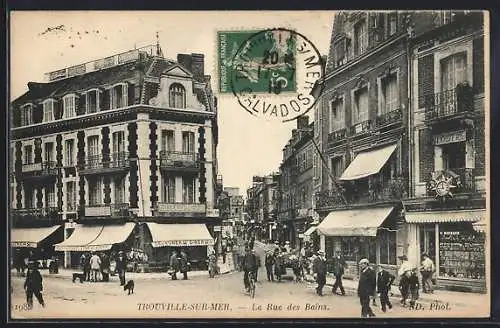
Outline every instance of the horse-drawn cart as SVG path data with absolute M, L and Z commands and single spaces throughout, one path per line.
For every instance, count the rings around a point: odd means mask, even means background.
M 306 265 L 305 261 L 298 253 L 290 252 L 280 253 L 276 258 L 274 269 L 274 273 L 278 281 L 280 281 L 284 278 L 290 277 L 297 282 L 302 280 L 304 276 L 304 272 L 303 271 Z

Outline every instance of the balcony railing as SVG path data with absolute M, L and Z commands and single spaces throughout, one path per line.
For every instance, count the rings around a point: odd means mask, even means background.
M 13 209 L 11 213 L 15 216 L 22 217 L 50 217 L 57 216 L 59 211 L 57 207 L 45 207 L 43 208 L 35 208 Z
M 336 207 L 340 207 L 345 206 L 345 204 L 342 199 L 342 198 L 337 191 L 333 190 L 326 190 L 318 192 L 315 194 L 316 208 Z
M 160 151 L 160 167 L 166 169 L 194 169 L 194 170 L 198 169 L 198 162 L 196 159 L 196 154 L 192 152 L 167 151 L 166 151 Z
M 379 127 L 387 126 L 393 124 L 397 123 L 401 123 L 403 118 L 402 117 L 402 113 L 401 109 L 396 109 L 384 114 L 377 116 L 376 122 L 376 126 Z
M 467 84 L 459 84 L 456 88 L 438 93 L 424 96 L 424 102 L 426 110 L 425 115 L 426 120 L 430 120 L 447 118 L 459 114 L 473 111 L 473 102 L 472 87 Z
M 92 155 L 86 157 L 83 169 L 93 170 L 98 169 L 124 169 L 129 168 L 130 164 L 128 152 L 117 152 L 119 153 L 105 154 Z
M 474 169 L 470 168 L 454 168 L 444 171 L 437 171 L 433 173 L 433 178 L 427 184 L 427 196 L 447 195 L 447 190 L 449 190 L 451 196 L 462 193 L 472 193 L 476 191 L 476 186 L 475 182 Z
M 84 215 L 87 217 L 106 217 L 121 218 L 130 216 L 129 207 L 130 207 L 128 203 L 116 203 L 114 204 L 108 204 L 86 205 L 85 208 Z
M 372 128 L 372 121 L 370 120 L 365 120 L 367 121 L 360 122 L 355 124 L 350 127 L 350 130 L 351 136 L 355 136 L 356 135 L 365 133 L 371 130 Z
M 189 212 L 205 212 L 206 208 L 205 204 L 203 203 L 158 203 L 156 209 L 157 211 L 161 213 L 176 212 L 188 213 Z
M 332 144 L 342 140 L 346 138 L 346 134 L 347 130 L 344 128 L 337 130 L 332 132 L 328 134 L 328 138 L 327 140 L 328 144 Z
M 30 173 L 40 175 L 56 175 L 57 173 L 57 166 L 55 161 L 47 161 L 45 162 L 36 163 L 24 164 L 22 166 L 22 173 Z

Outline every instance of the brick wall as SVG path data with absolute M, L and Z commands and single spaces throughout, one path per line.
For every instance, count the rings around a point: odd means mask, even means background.
M 429 180 L 431 174 L 434 170 L 434 158 L 432 140 L 432 135 L 430 130 L 426 129 L 420 129 L 419 132 L 419 178 L 420 182 L 424 182 Z

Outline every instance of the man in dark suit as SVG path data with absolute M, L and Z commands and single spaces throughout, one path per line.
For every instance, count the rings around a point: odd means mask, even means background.
M 373 269 L 369 265 L 369 261 L 366 259 L 362 259 L 359 263 L 360 271 L 361 269 L 360 275 L 357 293 L 360 299 L 361 307 L 361 317 L 376 317 L 372 310 L 370 306 L 370 297 L 373 296 L 376 289 L 376 275 Z
M 336 255 L 335 256 L 332 260 L 333 272 L 335 276 L 336 279 L 332 289 L 332 293 L 336 295 L 337 288 L 340 288 L 341 294 L 345 296 L 345 291 L 342 282 L 342 277 L 344 273 L 345 267 L 347 266 L 344 258 L 341 254 L 340 251 L 336 251 Z
M 318 284 L 317 289 L 316 287 L 316 292 L 319 296 L 323 296 L 322 290 L 324 286 L 326 283 L 326 276 L 327 268 L 325 254 L 322 250 L 317 251 L 318 256 L 314 259 L 313 266 L 313 272 L 315 277 Z
M 381 308 L 383 312 L 386 312 L 386 307 L 392 310 L 392 305 L 389 299 L 389 293 L 391 286 L 395 279 L 395 276 L 390 273 L 382 268 L 379 272 L 377 276 L 377 291 L 380 295 Z

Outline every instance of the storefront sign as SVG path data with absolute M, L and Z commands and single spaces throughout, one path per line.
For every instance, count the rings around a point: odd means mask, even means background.
M 444 133 L 434 136 L 434 144 L 437 145 L 447 144 L 461 142 L 466 141 L 466 133 L 465 129 L 460 131 L 456 131 L 452 132 Z
M 19 241 L 17 242 L 11 242 L 11 246 L 13 247 L 26 248 L 37 248 L 37 243 L 35 242 L 27 242 Z
M 214 245 L 214 240 L 210 240 L 206 239 L 208 240 L 183 240 L 165 241 L 161 241 L 153 242 L 152 245 L 154 247 L 176 246 L 209 246 Z
M 206 215 L 208 216 L 206 217 L 219 217 L 219 209 L 207 209 Z
M 217 231 L 222 231 L 222 226 L 214 226 L 214 231 L 219 232 Z

